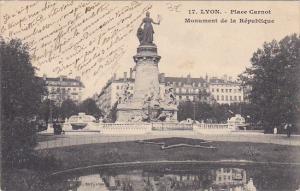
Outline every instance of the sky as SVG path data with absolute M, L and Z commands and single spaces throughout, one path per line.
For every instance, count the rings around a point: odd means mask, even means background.
M 38 68 L 37 75 L 46 75 L 52 77 L 63 75 L 70 77 L 81 76 L 82 80 L 86 87 L 84 93 L 85 97 L 91 96 L 95 93 L 100 91 L 110 77 L 115 73 L 120 77 L 135 65 L 132 57 L 136 54 L 136 49 L 139 45 L 136 32 L 147 10 L 149 10 L 154 21 L 160 20 L 160 25 L 154 25 L 154 42 L 158 48 L 158 54 L 162 57 L 159 64 L 159 71 L 166 73 L 166 76 L 185 76 L 190 73 L 192 77 L 208 76 L 220 76 L 224 74 L 235 77 L 251 66 L 250 58 L 257 49 L 262 47 L 263 43 L 281 39 L 287 35 L 300 32 L 300 19 L 299 2 L 295 1 L 275 1 L 271 2 L 255 1 L 228 2 L 220 1 L 143 1 L 139 2 L 125 1 L 121 2 L 113 1 L 104 1 L 101 5 L 95 1 L 85 5 L 80 1 L 69 2 L 61 1 L 54 4 L 43 2 L 14 2 L 2 1 L 0 5 L 1 17 L 1 23 L 0 34 L 7 39 L 20 38 L 30 46 L 30 53 L 33 57 L 32 64 Z M 249 24 L 239 23 L 239 19 L 263 19 L 274 20 L 274 23 L 267 24 L 257 23 Z M 185 18 L 198 19 L 218 19 L 218 23 L 185 23 Z M 219 14 L 201 14 L 201 10 L 219 10 Z M 219 23 L 222 18 L 229 20 L 236 19 L 238 23 Z M 250 14 L 249 10 L 264 11 L 271 14 Z M 248 11 L 244 14 L 230 14 L 230 10 Z M 92 56 L 97 53 L 103 53 L 103 58 Z M 107 25 L 103 25 L 108 18 L 113 18 Z M 189 10 L 195 10 L 198 14 L 189 14 Z M 118 29 L 114 33 L 112 29 Z M 33 36 L 28 37 L 32 32 Z M 43 29 L 37 33 L 38 29 Z M 54 57 L 50 59 L 49 55 Z

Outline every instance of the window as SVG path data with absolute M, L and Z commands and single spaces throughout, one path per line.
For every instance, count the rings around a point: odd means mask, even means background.
M 237 97 L 239 98 L 239 101 L 241 101 L 241 96 Z
M 180 101 L 182 98 L 181 94 L 179 97 Z
M 230 102 L 232 100 L 232 96 L 230 96 Z
M 231 90 L 233 89 L 229 89 L 229 92 L 233 91 Z
M 222 94 L 224 91 L 222 88 L 221 90 Z
M 225 91 L 227 94 L 228 90 L 228 89 L 226 89 Z
M 188 89 L 186 89 L 186 93 L 189 93 Z
M 133 90 L 133 86 L 131 86 L 130 89 Z
M 223 101 L 224 100 L 224 96 L 222 94 L 221 96 L 221 100 Z
M 214 89 L 212 87 L 212 92 L 214 92 Z
M 117 84 L 116 89 L 119 90 L 119 86 Z
M 219 101 L 219 95 L 217 95 L 217 101 Z
M 219 89 L 216 89 L 217 92 L 219 92 Z
M 228 100 L 228 96 L 226 94 L 225 99 L 227 102 Z
M 234 101 L 238 100 L 237 99 L 237 96 L 234 96 Z

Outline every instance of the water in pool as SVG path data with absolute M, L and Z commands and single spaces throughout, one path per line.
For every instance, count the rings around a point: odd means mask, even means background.
M 134 168 L 95 169 L 87 172 L 80 172 L 70 175 L 57 177 L 52 180 L 54 184 L 62 186 L 65 190 L 88 191 L 163 191 L 270 191 L 295 191 L 299 188 L 300 182 L 300 176 L 299 169 L 290 167 L 266 167 L 262 166 L 240 167 L 236 167 L 232 166 L 228 167 L 216 166 L 218 167 L 211 166 L 207 167 L 191 165 L 178 165 L 174 166 L 153 166 Z

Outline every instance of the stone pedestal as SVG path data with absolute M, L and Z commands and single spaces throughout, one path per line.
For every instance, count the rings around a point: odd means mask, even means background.
M 119 103 L 117 110 L 117 122 L 125 122 L 146 121 L 159 120 L 157 118 L 163 119 L 165 114 L 169 121 L 177 121 L 177 106 L 164 103 L 163 99 L 160 96 L 159 82 L 158 75 L 159 77 L 158 63 L 161 57 L 157 53 L 157 47 L 153 44 L 148 45 L 140 45 L 137 49 L 137 54 L 133 57 L 136 64 L 136 72 L 135 79 L 134 92 L 132 98 L 125 103 Z

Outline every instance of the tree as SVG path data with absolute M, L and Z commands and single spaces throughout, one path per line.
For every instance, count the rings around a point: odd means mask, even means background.
M 186 120 L 188 118 L 194 119 L 193 118 L 193 102 L 189 101 L 184 101 L 186 102 L 180 102 L 178 106 L 178 114 L 177 112 L 178 119 L 179 121 Z
M 36 131 L 34 121 L 33 119 L 38 115 L 38 110 L 40 106 L 42 97 L 45 93 L 44 85 L 42 81 L 35 77 L 35 69 L 31 64 L 27 46 L 23 44 L 20 40 L 11 40 L 7 42 L 0 37 L 0 52 L 2 60 L 1 60 L 1 96 L 2 100 L 1 123 L 1 135 L 2 157 L 2 164 L 4 168 L 9 167 L 16 167 L 27 162 L 31 153 L 36 143 Z
M 299 58 L 300 40 L 299 35 L 294 34 L 286 37 L 278 42 L 274 40 L 268 43 L 264 43 L 263 47 L 254 53 L 251 59 L 252 66 L 245 71 L 240 77 L 244 85 L 252 88 L 250 92 L 249 99 L 254 108 L 255 115 L 259 121 L 263 124 L 266 132 L 272 132 L 273 127 L 283 127 L 283 123 L 291 123 L 297 125 L 296 121 L 299 114 L 300 103 L 299 102 L 299 87 L 300 62 Z
M 115 122 L 117 119 L 117 110 L 118 102 L 115 102 L 115 103 L 109 112 L 109 114 L 107 116 L 105 120 L 107 122 Z
M 53 122 L 50 120 L 57 119 L 58 119 L 61 111 L 60 112 L 60 108 L 57 106 L 56 106 L 54 101 L 49 99 L 45 99 L 41 104 L 39 110 L 39 117 L 47 122 Z
M 184 102 L 180 102 L 178 108 L 178 113 L 177 113 L 179 122 L 180 121 L 182 120 L 186 120 L 188 118 L 194 119 L 195 116 L 195 120 L 200 121 L 205 120 L 203 121 L 212 120 L 214 117 L 214 115 L 212 106 L 207 103 L 198 101 L 199 102 L 186 101 Z
M 71 117 L 70 116 L 78 114 L 78 107 L 75 103 L 75 102 L 69 99 L 68 99 L 64 101 L 63 101 L 61 105 L 59 113 L 60 113 L 59 116 L 60 117 L 64 119 L 67 118 Z
M 242 103 L 222 104 L 215 103 L 213 104 L 209 104 L 205 102 L 196 102 L 187 101 L 183 102 L 180 102 L 179 106 L 178 107 L 178 121 L 185 120 L 188 118 L 194 119 L 194 115 L 195 116 L 195 120 L 200 121 L 216 123 L 227 123 L 227 120 L 232 117 L 236 114 L 240 114 L 247 119 L 247 115 L 252 117 L 248 119 L 248 122 L 252 122 L 252 120 L 256 119 L 256 116 L 253 114 L 254 110 L 252 104 L 246 103 Z
M 93 115 L 94 117 L 98 118 L 103 115 L 101 111 L 96 104 L 95 100 L 91 99 L 93 98 L 89 98 L 85 100 L 79 105 L 79 110 L 80 112 L 84 112 L 89 115 Z

